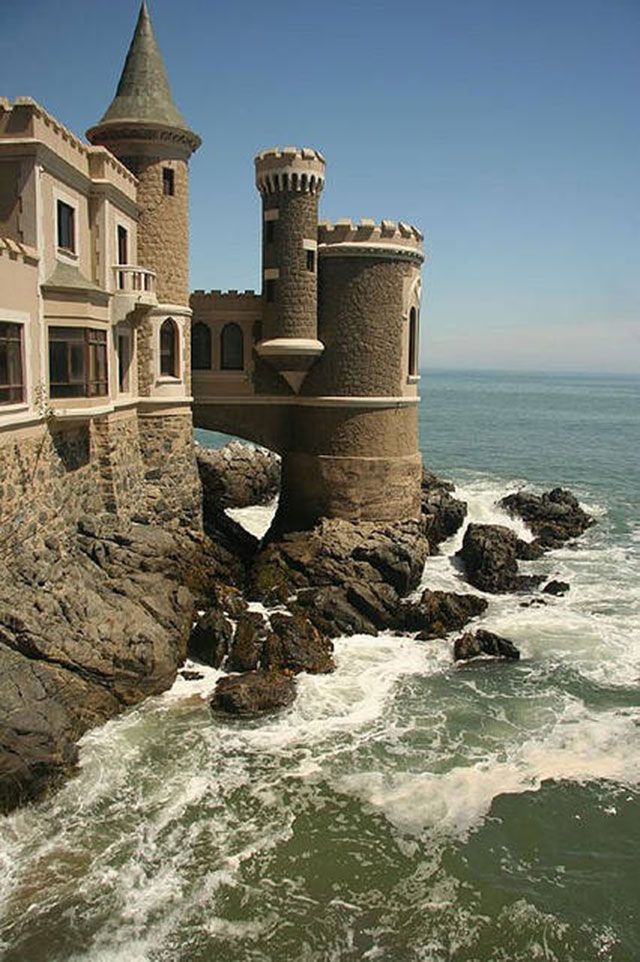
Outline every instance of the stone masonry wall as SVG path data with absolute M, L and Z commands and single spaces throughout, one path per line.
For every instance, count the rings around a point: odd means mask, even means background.
M 151 393 L 153 382 L 153 360 L 154 356 L 153 335 L 153 327 L 152 320 L 147 316 L 139 324 L 136 331 L 138 394 L 142 397 L 148 397 Z
M 277 207 L 279 211 L 279 218 L 275 223 L 274 242 L 266 244 L 263 224 L 263 268 L 278 268 L 280 273 L 276 285 L 276 296 L 274 304 L 264 304 L 264 338 L 283 337 L 315 338 L 317 322 L 317 273 L 308 271 L 306 264 L 306 251 L 303 247 L 303 239 L 315 240 L 317 236 L 318 204 L 318 195 L 304 192 L 281 192 L 265 196 L 265 209 Z
M 75 529 L 78 518 L 84 514 L 96 514 L 106 508 L 100 476 L 100 467 L 97 452 L 98 442 L 90 425 L 59 427 L 53 424 L 15 438 L 0 438 L 0 560 L 11 554 L 13 546 L 28 540 L 65 537 Z
M 97 419 L 93 425 L 96 438 L 96 456 L 98 460 L 100 482 L 105 508 L 122 518 L 129 520 L 139 512 L 141 503 L 145 498 L 144 483 L 144 465 L 141 457 L 138 422 L 135 412 L 125 416 L 114 416 Z
M 188 167 L 186 162 L 181 160 L 164 160 L 152 157 L 125 158 L 127 165 L 139 179 L 138 192 L 138 203 L 141 209 L 138 231 L 138 261 L 143 267 L 155 271 L 157 276 L 157 296 L 160 303 L 187 305 L 189 301 L 188 274 Z M 172 197 L 163 193 L 163 167 L 169 167 L 174 170 L 175 193 Z
M 402 350 L 404 334 L 403 307 L 403 279 L 412 266 L 402 262 L 363 257 L 342 257 L 328 256 L 320 258 L 318 306 L 318 337 L 325 345 L 325 354 L 311 370 L 304 383 L 302 393 L 306 395 L 351 395 L 396 396 L 401 393 L 402 377 Z
M 190 412 L 183 414 L 161 415 L 144 415 L 139 417 L 140 448 L 145 468 L 145 483 L 144 501 L 140 506 L 138 514 L 140 520 L 154 520 L 166 526 L 188 527 L 198 529 L 202 527 L 202 497 L 194 450 L 192 417 Z

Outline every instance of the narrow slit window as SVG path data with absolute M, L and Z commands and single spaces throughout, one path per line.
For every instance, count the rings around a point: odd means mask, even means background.
M 418 334 L 417 323 L 417 313 L 415 307 L 410 309 L 409 328 L 408 372 L 409 376 L 415 376 L 417 373 L 417 338 Z
M 131 340 L 129 334 L 119 334 L 117 339 L 118 351 L 118 384 L 120 393 L 128 393 L 130 389 L 131 346 Z
M 172 168 L 164 167 L 163 170 L 163 192 L 165 196 L 174 196 L 175 192 L 175 173 Z
M 23 325 L 8 323 L 0 323 L 0 404 L 21 403 L 24 399 L 24 376 L 23 353 Z
M 306 268 L 308 272 L 315 273 L 315 251 L 312 249 L 306 249 Z
M 275 221 L 266 221 L 265 226 L 265 243 L 269 244 L 273 243 L 275 239 Z
M 267 303 L 273 303 L 275 300 L 275 280 L 267 280 L 265 283 L 265 294 Z
M 57 245 L 59 249 L 71 253 L 75 253 L 75 211 L 72 206 L 58 199 L 57 206 Z

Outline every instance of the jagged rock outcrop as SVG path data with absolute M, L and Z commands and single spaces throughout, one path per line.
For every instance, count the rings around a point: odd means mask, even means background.
M 511 529 L 501 525 L 491 525 L 472 523 L 466 529 L 462 547 L 458 553 L 469 582 L 481 590 L 496 593 L 530 589 L 537 586 L 542 579 L 537 576 L 524 576 L 519 574 L 517 560 L 524 544 Z
M 343 634 L 372 633 L 391 625 L 400 597 L 418 584 L 428 552 L 428 543 L 421 524 L 410 521 L 393 524 L 353 523 L 334 519 L 322 521 L 310 532 L 289 534 L 269 544 L 259 552 L 249 572 L 248 591 L 251 597 L 269 604 L 288 603 L 292 610 L 302 610 L 319 630 L 333 637 Z
M 247 611 L 238 618 L 229 655 L 225 667 L 229 672 L 242 672 L 253 671 L 259 666 L 269 631 L 269 626 L 265 619 L 260 613 Z
M 425 530 L 432 553 L 436 553 L 438 545 L 456 533 L 462 524 L 467 513 L 467 503 L 452 496 L 455 489 L 454 485 L 437 477 L 434 473 L 423 468 L 421 490 L 422 517 L 425 524 Z
M 520 652 L 512 641 L 494 633 L 483 629 L 479 629 L 474 632 L 466 632 L 454 642 L 454 661 L 467 660 L 481 656 L 486 656 L 511 660 L 516 660 L 520 658 Z
M 277 496 L 280 486 L 280 457 L 269 450 L 237 441 L 233 441 L 219 449 L 196 447 L 196 460 L 205 495 L 205 514 L 212 506 L 216 510 L 267 504 Z
M 353 523 L 337 519 L 322 520 L 312 531 L 287 534 L 260 550 L 248 573 L 248 597 L 268 603 L 284 603 L 303 588 L 329 586 L 345 586 L 352 583 L 383 583 L 391 586 L 396 592 L 403 594 L 415 587 L 420 577 L 428 551 L 427 540 L 419 523 L 410 521 L 391 524 Z
M 87 729 L 146 697 L 169 688 L 183 659 L 196 605 L 209 594 L 214 580 L 222 574 L 232 581 L 237 561 L 196 533 L 165 531 L 157 527 L 120 524 L 111 514 L 81 519 L 76 537 L 63 541 L 52 539 L 36 547 L 22 546 L 0 577 L 0 810 L 7 810 L 20 801 L 34 796 L 73 767 L 77 757 L 76 741 Z
M 333 645 L 330 639 L 310 622 L 307 616 L 298 611 L 291 615 L 276 613 L 270 615 L 269 620 L 271 629 L 266 638 L 261 660 L 261 665 L 269 670 L 289 671 L 295 674 L 302 672 L 317 674 L 329 673 L 336 668 L 332 657 Z
M 513 516 L 521 518 L 530 528 L 540 546 L 546 550 L 562 546 L 566 541 L 578 537 L 594 524 L 595 520 L 581 508 L 577 499 L 569 490 L 558 487 L 539 495 L 522 491 L 507 496 L 499 502 L 499 506 Z
M 296 688 L 294 676 L 277 671 L 258 670 L 236 675 L 229 675 L 219 680 L 210 701 L 211 710 L 228 714 L 252 717 L 282 709 L 291 705 L 295 698 Z
M 406 632 L 419 632 L 417 639 L 425 640 L 442 637 L 452 631 L 459 630 L 473 618 L 481 614 L 486 610 L 488 603 L 485 599 L 477 595 L 438 591 L 428 589 L 423 592 L 419 601 L 404 602 L 399 606 L 393 621 L 393 627 Z

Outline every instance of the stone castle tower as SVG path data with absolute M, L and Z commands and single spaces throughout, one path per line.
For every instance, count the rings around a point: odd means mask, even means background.
M 98 124 L 86 131 L 91 144 L 106 147 L 137 179 L 137 201 L 139 208 L 137 231 L 137 263 L 155 273 L 156 305 L 139 319 L 136 332 L 141 446 L 152 473 L 161 470 L 166 488 L 173 487 L 171 500 L 175 502 L 175 483 L 185 483 L 182 468 L 173 474 L 165 459 L 163 437 L 167 429 L 174 437 L 182 435 L 184 440 L 178 460 L 182 461 L 192 438 L 190 355 L 189 259 L 188 166 L 190 155 L 202 144 L 199 136 L 191 130 L 174 103 L 162 58 L 154 34 L 145 0 L 143 2 L 114 99 Z

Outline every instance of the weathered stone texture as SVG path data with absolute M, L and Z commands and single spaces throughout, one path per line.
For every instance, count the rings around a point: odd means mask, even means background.
M 31 539 L 64 536 L 75 524 L 80 515 L 105 510 L 103 490 L 100 481 L 100 465 L 97 452 L 98 442 L 94 428 L 88 425 L 61 429 L 53 425 L 16 439 L 7 439 L 0 443 L 0 555 L 10 555 L 15 545 Z
M 408 263 L 365 257 L 321 257 L 319 261 L 318 298 L 318 336 L 326 348 L 321 359 L 311 370 L 303 386 L 304 395 L 384 395 L 398 396 L 403 379 L 402 348 L 406 323 L 403 319 L 403 279 L 413 268 Z
M 149 516 L 165 525 L 200 529 L 202 524 L 202 496 L 194 452 L 192 419 L 190 411 L 183 414 L 139 416 L 140 445 L 145 467 L 145 503 L 141 509 L 141 513 L 147 521 Z
M 372 409 L 336 407 L 305 407 L 297 410 L 293 421 L 296 432 L 292 448 L 310 454 L 358 457 L 404 457 L 417 453 L 417 409 L 415 405 Z
M 97 419 L 92 423 L 96 441 L 96 455 L 99 467 L 99 476 L 105 508 L 124 519 L 129 519 L 138 512 L 140 504 L 144 496 L 144 467 L 140 452 L 138 418 L 133 414 L 127 417 L 108 417 Z
M 145 397 L 150 396 L 154 380 L 154 334 L 152 321 L 148 316 L 137 326 L 136 333 L 138 388 L 138 396 Z
M 188 167 L 186 162 L 181 160 L 164 160 L 157 157 L 126 158 L 126 163 L 139 179 L 138 200 L 141 210 L 138 234 L 138 260 L 141 265 L 156 272 L 158 302 L 187 306 L 189 300 L 188 277 Z M 163 191 L 163 167 L 170 167 L 174 172 L 175 194 L 167 197 Z
M 278 207 L 280 217 L 275 223 L 275 234 L 273 243 L 263 243 L 263 267 L 268 268 L 278 268 L 280 273 L 276 285 L 276 296 L 274 304 L 264 304 L 264 339 L 275 337 L 315 338 L 317 321 L 317 268 L 312 272 L 307 270 L 306 251 L 303 247 L 302 239 L 315 240 L 317 236 L 318 195 L 304 192 L 285 192 L 269 195 L 265 199 L 265 208 Z

